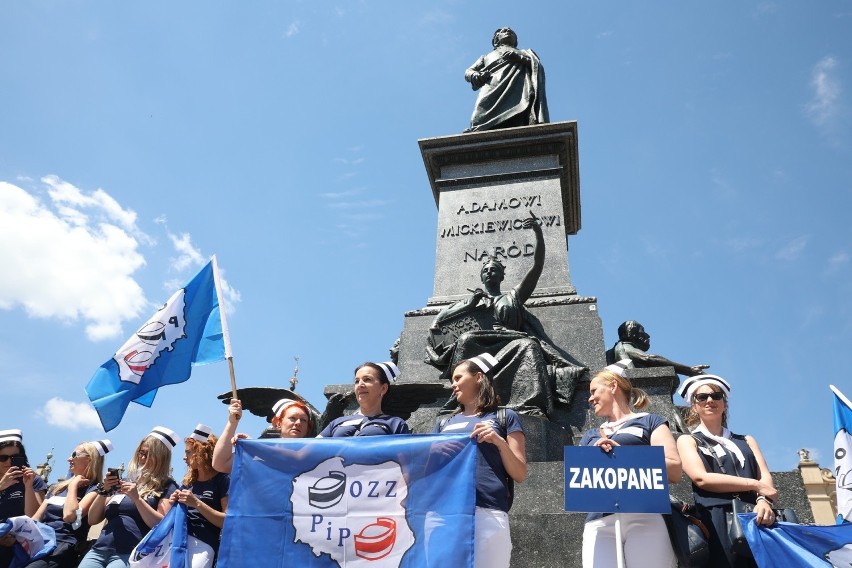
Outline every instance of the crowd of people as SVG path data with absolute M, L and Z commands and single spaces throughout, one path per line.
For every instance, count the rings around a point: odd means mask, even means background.
M 30 466 L 20 430 L 0 430 L 0 520 L 24 515 L 53 527 L 58 544 L 51 554 L 27 565 L 39 568 L 119 568 L 131 566 L 134 548 L 177 502 L 187 506 L 188 536 L 187 549 L 192 568 L 207 568 L 215 564 L 221 530 L 225 523 L 235 443 L 249 436 L 236 431 L 243 412 L 239 399 L 229 404 L 227 424 L 218 438 L 210 427 L 200 423 L 183 441 L 186 472 L 180 484 L 169 476 L 171 457 L 181 438 L 173 431 L 160 425 L 140 440 L 124 472 L 111 468 L 104 473 L 105 456 L 114 449 L 109 439 L 78 443 L 68 458 L 68 477 L 49 488 Z M 758 524 L 773 524 L 772 503 L 779 497 L 762 454 L 754 438 L 730 433 L 727 426 L 730 383 L 715 375 L 699 375 L 686 379 L 679 392 L 689 404 L 688 423 L 695 431 L 675 439 L 664 417 L 641 411 L 650 404 L 646 393 L 633 387 L 625 375 L 630 361 L 621 361 L 596 373 L 589 384 L 589 405 L 603 424 L 586 432 L 579 443 L 609 452 L 621 445 L 653 445 L 663 447 L 669 482 L 677 482 L 685 472 L 692 483 L 696 512 L 710 532 L 710 567 L 755 567 L 751 559 L 731 556 L 725 517 L 735 496 L 754 505 Z M 514 486 L 527 478 L 525 434 L 517 413 L 501 407 L 491 379 L 499 361 L 487 353 L 459 362 L 451 375 L 452 391 L 458 405 L 456 413 L 438 418 L 433 433 L 467 433 L 477 444 L 474 556 L 476 567 L 509 567 L 512 547 L 508 515 L 514 495 Z M 382 412 L 382 400 L 399 371 L 393 363 L 364 363 L 355 369 L 354 390 L 358 412 L 333 420 L 319 433 L 311 411 L 302 402 L 284 399 L 274 405 L 272 422 L 282 438 L 376 436 L 412 433 L 403 419 Z M 591 512 L 586 519 L 582 545 L 583 568 L 616 566 L 616 545 L 622 546 L 630 568 L 673 567 L 677 564 L 663 517 L 655 514 L 619 514 L 621 543 L 616 542 L 614 515 Z M 0 536 L 0 568 L 6 568 L 14 562 L 14 535 Z M 90 526 L 105 522 L 95 542 L 86 542 Z

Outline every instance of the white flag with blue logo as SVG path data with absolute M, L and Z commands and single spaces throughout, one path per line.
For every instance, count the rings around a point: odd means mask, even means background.
M 829 385 L 834 394 L 834 428 L 835 432 L 834 449 L 834 474 L 836 479 L 838 523 L 852 521 L 852 403 L 835 386 Z
M 0 537 L 10 533 L 16 538 L 12 548 L 13 555 L 9 567 L 14 568 L 27 565 L 52 553 L 56 547 L 56 541 L 55 530 L 48 525 L 34 520 L 27 516 L 10 517 L 0 522 Z
M 417 567 L 463 568 L 472 566 L 477 447 L 467 435 L 395 435 L 343 438 L 238 441 L 231 478 L 229 503 L 216 565 L 220 568 L 251 566 L 313 566 L 333 568 Z
M 162 307 L 137 330 L 114 355 L 95 372 L 85 389 L 100 418 L 105 431 L 109 431 L 118 425 L 131 401 L 150 407 L 159 387 L 189 380 L 192 365 L 211 363 L 225 359 L 225 341 L 215 278 L 215 260 L 211 260 L 186 286 L 176 291 Z

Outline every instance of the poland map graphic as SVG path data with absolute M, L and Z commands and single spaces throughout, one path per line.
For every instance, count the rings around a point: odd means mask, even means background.
M 185 312 L 185 289 L 181 288 L 134 334 L 119 349 L 114 356 L 119 369 L 119 377 L 121 381 L 139 384 L 144 372 L 153 364 L 163 352 L 172 350 L 176 341 L 184 337 L 186 321 Z
M 308 544 L 316 557 L 326 554 L 341 567 L 354 568 L 369 566 L 398 567 L 403 556 L 414 544 L 414 534 L 407 521 L 404 504 L 407 496 L 407 485 L 399 464 L 391 461 L 373 465 L 356 464 L 345 466 L 342 458 L 334 457 L 320 463 L 313 469 L 300 474 L 294 478 L 291 500 L 296 543 Z

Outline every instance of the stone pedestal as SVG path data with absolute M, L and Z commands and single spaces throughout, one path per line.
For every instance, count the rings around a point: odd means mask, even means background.
M 479 283 L 479 269 L 488 254 L 494 255 L 507 265 L 507 274 L 523 274 L 531 267 L 534 247 L 531 232 L 520 228 L 520 222 L 532 212 L 541 218 L 547 252 L 544 271 L 537 287 L 537 295 L 547 296 L 575 293 L 569 274 L 565 236 L 577 233 L 580 227 L 579 171 L 576 122 L 562 122 L 426 139 L 418 141 L 438 210 L 436 257 L 433 295 L 429 304 L 445 304 L 468 295 L 467 288 Z
M 435 382 L 441 373 L 424 362 L 430 326 L 436 315 L 449 304 L 469 296 L 469 289 L 480 287 L 480 268 L 489 254 L 496 257 L 507 266 L 503 290 L 514 288 L 531 266 L 535 240 L 531 230 L 521 228 L 522 221 L 532 213 L 541 219 L 546 253 L 543 271 L 533 296 L 526 304 L 531 326 L 566 359 L 594 370 L 605 366 L 603 334 L 595 297 L 578 296 L 571 282 L 567 251 L 567 235 L 576 234 L 580 227 L 577 122 L 561 122 L 524 127 L 425 139 L 418 141 L 438 210 L 435 271 L 433 293 L 424 307 L 406 312 L 399 348 L 401 382 Z M 557 407 L 553 421 L 570 432 L 568 407 Z M 547 451 L 535 449 L 536 455 L 546 455 Z M 528 440 L 528 450 L 538 442 Z M 419 423 L 422 419 L 416 415 L 411 418 Z

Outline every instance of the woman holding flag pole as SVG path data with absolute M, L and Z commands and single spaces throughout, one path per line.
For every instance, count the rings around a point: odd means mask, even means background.
M 306 405 L 300 401 L 289 399 L 281 399 L 273 405 L 273 411 L 272 426 L 278 429 L 282 438 L 306 438 L 314 426 L 312 422 L 312 414 Z M 234 447 L 238 439 L 249 439 L 249 435 L 242 433 L 236 433 L 236 428 L 242 416 L 242 405 L 239 399 L 233 398 L 229 407 L 228 421 L 220 437 L 216 441 L 212 456 L 212 466 L 217 472 L 230 473 L 233 467 Z
M 657 415 L 633 410 L 642 410 L 650 403 L 645 392 L 632 386 L 626 375 L 626 369 L 632 367 L 631 360 L 622 360 L 597 373 L 589 384 L 590 395 L 588 400 L 596 416 L 607 418 L 600 427 L 586 432 L 580 442 L 580 446 L 596 446 L 607 452 L 620 445 L 655 445 L 664 447 L 667 475 L 670 482 L 677 482 L 681 476 L 681 464 L 674 438 L 665 419 Z M 664 519 L 658 514 L 590 513 L 586 519 L 583 537 L 582 562 L 584 568 L 625 566 L 625 558 L 630 568 L 663 568 L 676 566 L 677 562 L 673 552 Z

